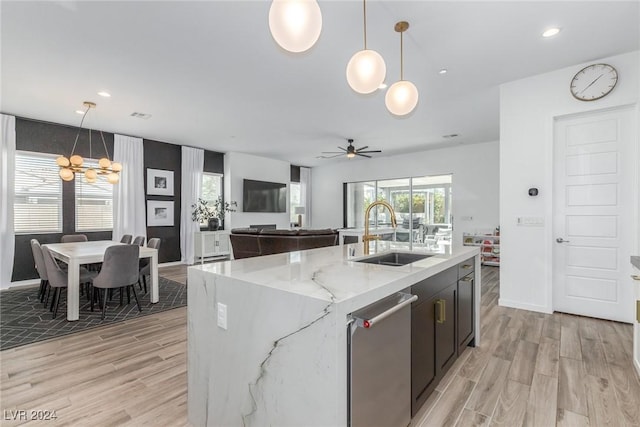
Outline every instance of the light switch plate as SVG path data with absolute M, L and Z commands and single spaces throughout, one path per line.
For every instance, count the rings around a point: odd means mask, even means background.
M 221 329 L 227 330 L 227 307 L 226 305 L 221 303 L 217 303 L 217 323 L 218 327 L 223 328 Z
M 539 227 L 544 225 L 544 219 L 545 218 L 541 217 L 521 216 L 523 217 L 518 217 L 516 218 L 518 227 L 519 226 L 530 226 Z

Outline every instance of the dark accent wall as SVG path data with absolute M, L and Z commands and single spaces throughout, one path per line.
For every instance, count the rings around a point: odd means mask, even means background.
M 171 262 L 180 261 L 181 257 L 180 244 L 180 223 L 181 201 L 181 146 L 172 144 L 144 139 L 145 194 L 147 200 L 174 201 L 174 226 L 151 227 L 147 226 L 147 239 L 156 237 L 161 239 L 161 246 L 159 252 L 159 262 Z M 147 168 L 173 171 L 174 191 L 174 196 L 147 195 Z
M 204 163 L 203 172 L 210 173 L 215 173 L 224 174 L 224 154 L 219 152 L 207 151 L 205 149 L 204 156 Z
M 290 168 L 290 181 L 299 183 L 300 181 L 300 166 L 291 165 Z
M 159 256 L 159 263 L 180 261 L 181 163 L 181 146 L 168 143 L 144 139 L 144 160 L 145 200 L 174 200 L 174 227 L 147 227 L 147 238 L 160 237 L 162 241 Z M 78 127 L 57 124 L 16 117 L 16 150 L 69 155 L 72 149 Z M 73 182 L 63 182 L 63 233 L 15 235 L 15 251 L 12 281 L 33 279 L 38 277 L 31 252 L 30 240 L 35 238 L 42 244 L 59 242 L 62 235 L 75 233 L 75 186 Z M 146 168 L 169 170 L 174 171 L 174 196 L 146 196 Z M 224 173 L 224 153 L 205 151 L 204 172 Z M 82 129 L 75 151 L 83 157 L 89 157 L 88 129 Z M 92 131 L 92 157 L 100 157 L 105 153 L 99 131 Z M 104 232 L 85 232 L 89 240 L 112 240 L 112 231 Z M 114 133 L 103 132 L 110 159 L 113 155 Z M 54 162 L 51 167 L 57 167 Z
M 28 151 L 45 153 L 70 155 L 77 132 L 77 127 L 73 127 L 21 118 L 17 117 L 16 122 L 16 149 L 22 151 Z M 63 182 L 63 213 L 63 233 L 41 234 L 16 234 L 15 239 L 15 251 L 12 281 L 17 281 L 38 278 L 30 246 L 30 239 L 36 239 L 42 244 L 59 242 L 62 235 L 75 233 L 75 188 L 74 181 L 69 182 Z M 89 157 L 89 132 L 86 128 L 80 133 L 75 152 L 84 157 Z M 104 147 L 99 131 L 92 131 L 92 154 L 96 157 L 101 157 L 104 153 Z M 112 231 L 102 232 L 84 232 L 90 240 L 110 240 L 112 236 Z M 114 137 L 112 133 L 103 132 L 103 134 L 110 157 L 113 155 Z M 57 168 L 56 164 L 52 161 L 52 167 Z

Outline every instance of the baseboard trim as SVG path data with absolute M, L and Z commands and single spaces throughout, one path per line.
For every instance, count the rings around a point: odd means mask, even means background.
M 160 263 L 159 262 L 158 267 L 167 267 L 176 266 L 184 264 L 180 261 L 176 261 L 172 262 Z
M 553 311 L 546 307 L 542 306 L 524 303 L 517 301 L 510 300 L 502 298 L 499 298 L 498 303 L 499 306 L 507 307 L 526 310 L 531 311 L 544 313 L 552 315 Z
M 40 283 L 40 279 L 30 279 L 26 280 L 14 282 L 11 282 L 8 287 L 0 289 L 3 290 L 8 290 L 14 288 L 19 288 L 32 286 L 41 284 Z

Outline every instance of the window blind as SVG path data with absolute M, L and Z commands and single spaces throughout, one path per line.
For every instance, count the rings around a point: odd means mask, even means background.
M 62 181 L 59 176 L 59 169 L 55 162 L 55 155 L 16 151 L 16 158 L 14 208 L 14 230 L 16 234 L 62 232 Z
M 76 231 L 92 231 L 113 230 L 113 184 L 109 183 L 100 175 L 95 183 L 87 183 L 83 175 L 77 175 L 75 179 L 76 203 Z M 97 161 L 90 159 L 85 159 L 85 165 L 89 167 L 99 168 Z

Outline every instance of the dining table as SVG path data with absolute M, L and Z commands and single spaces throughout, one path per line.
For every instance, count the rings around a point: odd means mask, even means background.
M 42 245 L 48 248 L 54 258 L 68 264 L 67 301 L 67 321 L 77 321 L 79 318 L 79 295 L 80 285 L 79 281 L 80 273 L 80 265 L 87 264 L 99 263 L 103 261 L 105 252 L 108 247 L 125 244 L 113 241 L 106 240 L 104 241 L 94 241 L 57 243 Z M 150 299 L 151 303 L 157 303 L 159 299 L 158 272 L 158 253 L 157 249 L 141 246 L 139 253 L 139 258 L 150 258 Z

